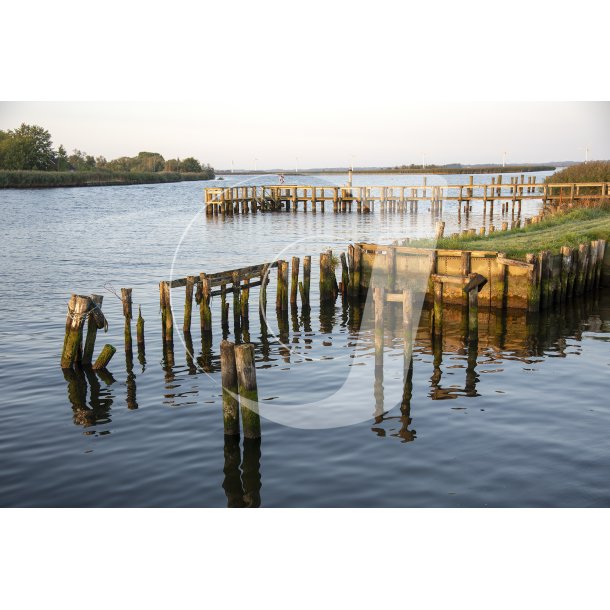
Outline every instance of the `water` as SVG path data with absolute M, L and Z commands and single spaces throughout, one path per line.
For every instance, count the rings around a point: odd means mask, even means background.
M 610 465 L 608 386 L 610 297 L 603 294 L 526 325 L 522 316 L 483 316 L 477 354 L 462 341 L 457 314 L 447 314 L 442 350 L 431 344 L 425 312 L 414 344 L 412 385 L 404 386 L 402 333 L 387 333 L 383 382 L 374 378 L 372 334 L 367 329 L 358 333 L 353 311 L 342 308 L 340 298 L 333 311 L 320 311 L 317 295 L 317 254 L 328 246 L 343 250 L 348 240 L 380 241 L 431 234 L 434 221 L 420 204 L 420 215 L 263 214 L 206 219 L 201 212 L 203 183 L 0 192 L 4 263 L 2 267 L 0 376 L 2 384 L 0 448 L 0 504 L 10 506 L 609 506 L 607 475 Z M 222 429 L 218 352 L 220 316 L 214 299 L 213 346 L 201 345 L 196 314 L 193 323 L 193 359 L 189 358 L 176 332 L 175 366 L 170 369 L 163 362 L 157 287 L 159 280 L 307 254 L 313 254 L 311 316 L 289 317 L 287 328 L 278 327 L 269 291 L 269 337 L 262 336 L 255 305 L 251 305 L 250 334 L 256 345 L 258 382 L 263 418 L 263 442 L 225 442 Z M 119 348 L 110 365 L 111 378 L 62 373 L 59 364 L 68 295 L 73 292 L 102 294 L 110 332 L 98 334 L 97 351 L 107 342 Z M 135 310 L 140 304 L 146 323 L 146 362 L 125 363 L 121 305 L 111 291 L 132 286 Z M 346 425 L 332 426 L 315 417 L 306 427 L 295 427 L 306 405 L 318 402 L 354 418 Z M 355 176 L 355 184 L 417 184 L 420 176 Z M 182 322 L 183 290 L 172 291 L 177 330 Z M 458 229 L 454 204 L 445 204 L 446 233 Z M 476 206 L 468 220 L 462 216 L 460 229 L 483 224 Z M 539 204 L 527 201 L 523 214 L 535 215 Z M 465 176 L 449 176 L 448 183 L 466 182 Z M 389 314 L 389 323 L 398 326 L 399 314 Z M 257 303 L 257 289 L 252 289 L 251 304 Z

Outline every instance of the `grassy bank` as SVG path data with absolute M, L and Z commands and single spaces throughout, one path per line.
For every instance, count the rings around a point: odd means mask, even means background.
M 208 171 L 197 173 L 165 172 L 120 172 L 98 171 L 62 172 L 44 171 L 14 171 L 0 170 L 0 188 L 36 188 L 121 185 L 165 183 L 185 181 L 206 180 L 214 178 L 214 171 Z
M 592 162 L 582 163 L 570 166 L 546 178 L 546 182 L 550 184 L 567 183 L 605 182 L 610 182 L 610 161 L 590 161 Z
M 484 236 L 469 236 L 461 238 L 445 238 L 438 240 L 419 240 L 410 244 L 422 247 L 435 247 L 443 249 L 486 250 L 504 252 L 508 257 L 523 260 L 526 254 L 547 250 L 558 252 L 562 246 L 578 247 L 579 243 L 585 243 L 598 239 L 610 240 L 610 205 L 596 208 L 578 209 L 562 214 L 557 214 L 547 217 L 539 223 L 505 232 L 497 232 Z

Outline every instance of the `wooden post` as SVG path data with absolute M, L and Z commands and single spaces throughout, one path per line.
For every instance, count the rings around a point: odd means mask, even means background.
M 241 284 L 238 272 L 234 271 L 232 275 L 233 309 L 234 329 L 236 341 L 241 341 Z
M 67 327 L 63 351 L 61 359 L 61 368 L 66 369 L 71 368 L 77 357 L 77 352 L 82 340 L 82 331 L 85 319 L 90 309 L 91 304 L 91 300 L 89 296 L 76 295 L 74 301 L 71 300 L 72 309 L 69 309 L 68 315 L 70 319 L 70 323 Z
M 123 309 L 123 314 L 125 318 L 125 328 L 124 332 L 125 346 L 125 352 L 131 355 L 132 351 L 131 319 L 132 319 L 132 288 L 121 288 L 121 297 Z
M 606 240 L 600 239 L 598 242 L 597 262 L 595 280 L 595 289 L 599 289 L 601 282 L 602 271 L 603 263 L 605 256 L 606 245 Z
M 160 293 L 160 303 L 162 319 L 162 335 L 163 343 L 167 343 L 169 345 L 173 345 L 173 316 L 171 306 L 171 299 L 169 283 L 166 280 L 159 283 Z
M 540 277 L 539 264 L 539 258 L 535 255 L 531 253 L 526 254 L 526 262 L 533 266 L 528 271 L 527 276 L 528 288 L 527 286 L 528 298 L 528 312 L 538 312 L 540 308 L 540 285 L 539 281 Z
M 141 307 L 139 307 L 138 319 L 136 324 L 138 352 L 140 356 L 143 356 L 145 352 L 144 323 L 144 320 L 141 313 Z
M 374 287 L 374 302 L 375 336 L 375 369 L 383 368 L 383 356 L 384 334 L 384 315 L 385 291 L 383 287 Z
M 242 321 L 245 325 L 249 317 L 249 279 L 245 279 L 242 287 L 240 304 L 241 306 L 241 315 Z
M 291 305 L 297 305 L 298 283 L 300 261 L 299 257 L 292 257 L 291 281 L 290 302 Z
M 473 287 L 468 293 L 468 329 L 469 341 L 474 341 L 478 340 L 478 287 Z
M 362 258 L 362 252 L 361 248 L 355 244 L 353 254 L 353 267 L 351 275 L 351 297 L 358 297 L 360 293 L 361 272 Z
M 270 269 L 269 265 L 265 264 L 261 273 L 261 283 L 259 295 L 259 309 L 261 313 L 265 314 L 267 306 L 267 296 L 266 291 L 267 285 L 270 280 L 269 273 L 270 275 Z
M 413 307 L 412 294 L 410 288 L 406 288 L 401 292 L 403 292 L 402 310 L 403 318 L 404 342 L 405 361 L 410 361 L 412 340 L 413 336 Z
M 386 256 L 387 272 L 387 286 L 389 291 L 393 291 L 395 289 L 396 275 L 396 252 L 395 248 L 388 247 Z
M 568 296 L 569 280 L 571 272 L 572 260 L 572 248 L 564 246 L 561 249 L 562 258 L 561 273 L 560 292 L 559 299 L 561 303 L 565 302 Z
M 261 431 L 258 400 L 258 395 L 254 357 L 254 348 L 253 344 L 249 343 L 240 345 L 235 347 L 235 354 L 240 400 L 243 431 L 245 438 L 261 438 Z
M 350 277 L 345 253 L 342 252 L 340 255 L 340 259 L 342 268 L 342 282 L 341 280 L 342 288 L 342 295 L 344 298 L 347 297 L 349 288 Z
M 212 322 L 210 305 L 211 291 L 211 283 L 207 273 L 200 273 L 201 290 L 200 313 L 200 325 L 202 333 L 207 332 L 211 332 L 212 328 Z
M 93 309 L 96 308 L 101 311 L 103 296 L 101 295 L 91 294 L 92 309 L 88 316 L 87 327 L 87 332 L 83 351 L 82 364 L 88 366 L 92 364 L 92 359 L 98 327 L 98 323 L 93 313 Z
M 238 383 L 235 350 L 235 344 L 224 339 L 220 344 L 221 377 L 222 381 L 223 413 L 224 432 L 225 436 L 239 436 L 240 432 L 238 391 Z
M 436 240 L 442 239 L 444 234 L 445 225 L 445 221 L 439 221 L 436 223 L 435 236 Z
M 93 365 L 92 370 L 102 370 L 106 368 L 113 355 L 115 354 L 116 350 L 112 345 L 106 344 L 103 348 L 94 364 Z
M 190 333 L 191 329 L 192 306 L 194 285 L 196 280 L 195 276 L 187 276 L 186 280 L 185 297 L 185 307 L 184 311 L 183 332 L 186 333 Z
M 281 260 L 278 261 L 277 274 L 276 311 L 288 311 L 288 265 L 287 261 Z
M 303 289 L 302 298 L 305 297 L 305 301 L 303 301 L 303 306 L 308 306 L 309 304 L 310 285 L 311 269 L 311 256 L 305 256 L 303 264 Z
M 433 326 L 434 334 L 438 335 L 442 334 L 443 301 L 442 303 L 443 295 L 443 285 L 442 281 L 434 280 L 434 293 L 433 316 Z
M 575 291 L 576 295 L 582 295 L 585 290 L 586 274 L 588 251 L 588 247 L 584 244 L 580 244 L 578 251 L 578 265 L 577 269 L 575 287 Z

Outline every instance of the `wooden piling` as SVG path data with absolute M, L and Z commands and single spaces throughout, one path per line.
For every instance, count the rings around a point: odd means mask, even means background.
M 303 287 L 302 298 L 303 306 L 308 306 L 309 304 L 310 285 L 311 269 L 311 256 L 305 256 L 303 263 Z M 303 301 L 303 296 L 305 297 L 305 301 Z
M 190 333 L 191 329 L 192 306 L 194 286 L 196 280 L 195 276 L 187 276 L 186 280 L 185 295 L 185 307 L 184 311 L 183 332 L 186 333 Z
M 162 320 L 162 335 L 163 343 L 170 345 L 173 344 L 173 316 L 171 306 L 170 286 L 166 280 L 159 283 L 160 295 L 160 304 Z
M 144 355 L 145 349 L 144 324 L 144 320 L 141 313 L 141 306 L 137 309 L 139 310 L 138 317 L 136 325 L 137 337 L 137 341 L 138 351 L 139 355 Z
M 95 308 L 101 310 L 103 300 L 103 296 L 101 295 L 92 294 L 90 298 L 92 303 L 91 307 L 91 311 L 88 316 L 87 325 L 87 332 L 83 351 L 82 364 L 86 366 L 91 366 L 98 327 L 98 324 L 93 312 Z
M 433 308 L 433 331 L 436 336 L 442 334 L 443 301 L 443 282 L 438 280 L 434 281 Z
M 468 335 L 469 341 L 474 341 L 478 340 L 478 288 L 474 287 L 468 293 Z
M 526 255 L 526 262 L 533 267 L 528 268 L 527 277 L 527 288 L 528 312 L 538 312 L 540 307 L 540 282 L 539 259 L 535 254 L 530 253 Z
M 82 341 L 82 331 L 86 317 L 89 312 L 91 305 L 91 300 L 89 296 L 76 295 L 75 299 L 69 303 L 74 307 L 67 313 L 71 321 L 67 327 L 61 361 L 61 369 L 67 369 L 71 368 L 77 357 L 77 352 Z
M 298 288 L 299 280 L 298 282 L 300 261 L 299 257 L 292 257 L 291 280 L 290 303 L 292 305 L 297 305 L 297 300 Z
M 374 312 L 375 328 L 374 332 L 375 352 L 375 365 L 376 369 L 383 368 L 384 327 L 384 316 L 385 294 L 385 289 L 382 287 L 375 287 L 373 292 L 374 300 Z
M 277 280 L 276 303 L 276 311 L 288 311 L 288 261 L 280 260 L 277 267 Z
M 223 416 L 224 432 L 225 436 L 240 436 L 238 388 L 238 382 L 235 351 L 235 344 L 224 339 L 220 344 L 221 377 L 222 381 L 223 411 Z
M 200 313 L 200 325 L 202 333 L 207 332 L 211 332 L 212 328 L 212 320 L 210 304 L 211 294 L 211 283 L 207 274 L 202 272 L 200 275 L 201 290 Z
M 92 367 L 93 370 L 101 370 L 105 369 L 113 356 L 117 350 L 111 345 L 107 343 L 103 348 L 95 362 Z
M 241 413 L 243 432 L 245 438 L 261 438 L 261 431 L 258 400 L 258 394 L 254 356 L 254 348 L 253 344 L 249 343 L 240 345 L 235 347 L 235 356 L 239 390 Z
M 242 323 L 246 324 L 249 317 L 249 291 L 250 293 L 249 284 L 249 279 L 245 279 L 242 286 L 241 295 L 241 299 L 240 303 L 241 307 L 241 313 Z
M 340 259 L 342 268 L 342 278 L 341 282 L 342 290 L 342 295 L 344 298 L 348 295 L 350 279 L 348 266 L 345 253 L 342 252 L 340 255 Z
M 121 297 L 123 310 L 123 314 L 125 319 L 124 340 L 125 342 L 125 352 L 131 355 L 132 351 L 131 319 L 132 320 L 132 288 L 121 288 Z

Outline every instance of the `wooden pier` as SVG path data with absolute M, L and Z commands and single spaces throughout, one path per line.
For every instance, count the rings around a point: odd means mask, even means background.
M 417 212 L 419 202 L 429 202 L 431 212 L 442 212 L 443 202 L 457 202 L 459 211 L 468 214 L 471 210 L 471 204 L 476 201 L 492 214 L 495 203 L 501 204 L 503 212 L 507 211 L 509 204 L 520 216 L 522 202 L 529 200 L 543 201 L 544 208 L 574 204 L 586 200 L 598 200 L 607 197 L 609 193 L 608 183 L 536 184 L 536 177 L 513 177 L 510 183 L 503 183 L 501 175 L 488 184 L 475 184 L 471 175 L 468 184 L 454 185 L 428 185 L 426 178 L 421 186 L 383 186 L 249 185 L 222 187 L 209 187 L 204 189 L 205 212 L 209 216 L 242 214 L 275 211 L 298 211 L 299 207 L 305 212 L 325 212 L 331 205 L 334 213 L 350 212 L 369 213 L 379 210 L 383 212 Z

